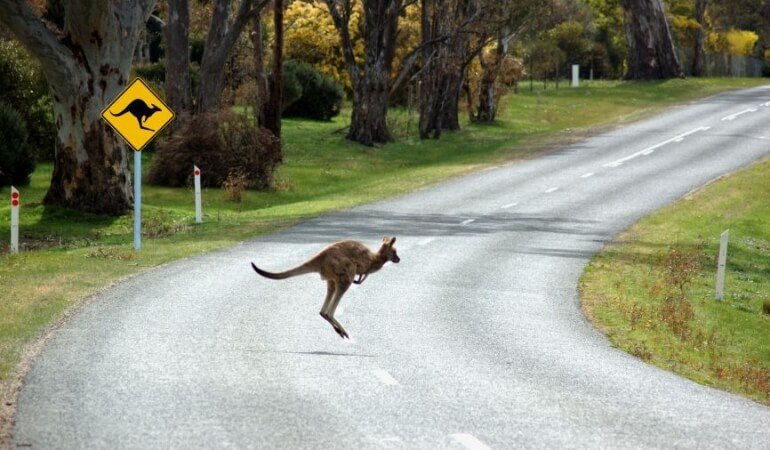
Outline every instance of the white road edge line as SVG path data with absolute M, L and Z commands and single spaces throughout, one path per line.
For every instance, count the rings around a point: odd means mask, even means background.
M 596 174 L 593 172 L 589 172 L 581 176 L 581 178 L 588 178 L 593 176 Z
M 508 209 L 512 207 L 516 206 L 520 203 L 518 202 L 514 202 L 512 203 L 511 203 L 501 206 L 501 209 Z
M 457 433 L 455 434 L 450 434 L 450 437 L 467 448 L 471 450 L 491 450 L 491 448 L 472 435 L 464 433 Z
M 739 116 L 748 113 L 756 112 L 758 110 L 754 108 L 749 108 L 747 109 L 731 115 L 726 116 L 721 119 L 721 121 L 731 121 L 735 119 Z
M 658 148 L 672 142 L 678 142 L 682 140 L 686 137 L 697 132 L 709 130 L 711 127 L 702 126 L 657 144 L 612 162 L 604 164 L 603 167 L 617 167 L 630 160 L 642 155 L 648 155 L 654 152 Z
M 398 381 L 393 378 L 387 371 L 381 369 L 373 370 L 373 374 L 377 377 L 379 381 L 386 385 L 394 386 L 399 385 Z
M 477 219 L 468 219 L 460 223 L 460 225 L 467 225 L 475 221 Z
M 559 187 L 553 187 L 544 191 L 544 193 L 552 193 L 559 189 Z

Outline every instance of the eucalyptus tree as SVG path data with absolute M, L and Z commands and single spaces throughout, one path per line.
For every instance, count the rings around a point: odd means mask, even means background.
M 134 52 L 141 32 L 152 12 L 156 0 L 72 0 L 62 3 L 63 20 L 60 26 L 42 19 L 39 12 L 25 0 L 0 0 L 0 19 L 6 26 L 40 63 L 51 93 L 57 134 L 53 174 L 50 186 L 44 198 L 44 204 L 62 206 L 89 212 L 109 214 L 126 214 L 131 208 L 132 194 L 126 146 L 100 117 L 104 108 L 127 84 Z

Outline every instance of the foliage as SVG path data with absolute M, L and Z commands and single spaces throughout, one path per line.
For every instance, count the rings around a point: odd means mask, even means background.
M 30 180 L 30 174 L 34 171 L 35 165 L 28 151 L 27 139 L 28 135 L 24 121 L 19 113 L 7 105 L 0 103 L 0 187 L 10 185 L 27 185 Z
M 150 63 L 132 66 L 134 73 L 145 81 L 161 84 L 165 82 L 165 64 L 162 62 L 157 62 L 155 63 Z
M 4 41 L 0 38 L 0 90 L 4 102 L 18 112 L 24 120 L 28 135 L 28 143 L 35 159 L 40 160 L 52 160 L 56 136 L 52 105 L 46 81 L 43 75 L 39 63 L 30 56 L 21 45 L 14 41 Z
M 323 74 L 310 64 L 302 63 L 292 60 L 284 63 L 284 79 L 291 84 L 296 84 L 291 78 L 295 79 L 300 88 L 300 95 L 292 102 L 284 101 L 284 108 L 283 115 L 287 117 L 301 117 L 319 120 L 329 120 L 339 114 L 343 95 L 342 87 L 332 78 Z
M 243 115 L 227 110 L 222 110 L 215 113 L 198 113 L 182 129 L 160 145 L 149 175 L 150 184 L 179 187 L 191 184 L 193 164 L 200 167 L 203 174 L 201 178 L 202 186 L 221 186 L 233 173 L 243 175 L 248 188 L 267 189 L 272 183 L 274 170 L 280 162 L 279 141 L 268 131 L 258 127 Z
M 710 33 L 707 40 L 709 48 L 718 53 L 725 53 L 733 55 L 750 56 L 753 52 L 754 46 L 758 40 L 758 36 L 755 32 L 732 29 L 725 32 L 718 32 Z

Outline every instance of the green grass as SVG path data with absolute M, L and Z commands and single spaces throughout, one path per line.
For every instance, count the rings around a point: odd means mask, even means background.
M 696 381 L 748 396 L 770 405 L 770 315 L 762 313 L 763 304 L 770 299 L 770 159 L 755 166 L 712 184 L 693 195 L 644 219 L 625 232 L 592 261 L 583 276 L 580 287 L 584 310 L 597 327 L 610 337 L 615 345 L 661 367 L 677 372 Z M 715 301 L 716 258 L 720 235 L 725 228 L 730 230 L 725 296 L 722 301 Z M 686 281 L 683 292 L 671 281 L 677 277 Z
M 12 382 L 24 348 L 79 301 L 121 279 L 166 262 L 223 247 L 285 227 L 312 216 L 407 192 L 434 182 L 513 159 L 531 156 L 561 143 L 568 142 L 596 128 L 620 124 L 675 104 L 728 89 L 767 84 L 767 80 L 713 79 L 647 83 L 597 82 L 583 88 L 528 92 L 528 85 L 522 85 L 521 94 L 506 97 L 499 122 L 492 125 L 466 125 L 461 132 L 445 133 L 440 140 L 422 141 L 416 138 L 417 115 L 396 109 L 389 116 L 397 141 L 382 148 L 365 148 L 347 141 L 339 131 L 349 120 L 346 112 L 331 123 L 289 120 L 283 123 L 285 160 L 277 174 L 276 190 L 268 192 L 245 192 L 242 203 L 225 202 L 223 192 L 217 189 L 204 190 L 204 224 L 193 224 L 193 194 L 191 190 L 144 186 L 143 249 L 136 254 L 132 249 L 132 217 L 99 217 L 41 205 L 52 169 L 50 165 L 40 164 L 30 186 L 22 188 L 21 233 L 23 250 L 20 255 L 0 254 L 0 390 Z M 0 236 L 9 236 L 9 207 L 5 201 L 0 208 Z M 7 198 L 8 188 L 0 189 L 0 198 Z M 145 169 L 151 163 L 149 154 L 145 154 Z

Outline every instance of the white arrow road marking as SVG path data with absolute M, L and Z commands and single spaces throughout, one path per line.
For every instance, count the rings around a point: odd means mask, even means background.
M 387 371 L 381 369 L 377 369 L 372 371 L 375 376 L 381 382 L 386 385 L 394 386 L 399 385 L 398 381 L 393 378 Z
M 459 433 L 455 434 L 451 434 L 450 437 L 461 444 L 465 447 L 471 450 L 490 450 L 492 449 L 472 435 L 463 433 Z
M 699 127 L 652 146 L 620 159 L 603 165 L 605 167 L 617 167 L 630 160 L 642 155 L 648 155 L 654 152 L 656 149 L 672 142 L 679 142 L 690 135 L 700 131 L 706 131 L 712 127 Z
M 721 121 L 731 121 L 738 117 L 739 116 L 748 113 L 756 112 L 758 110 L 754 108 L 750 108 L 745 110 L 744 110 L 734 114 L 726 116 L 721 119 Z

